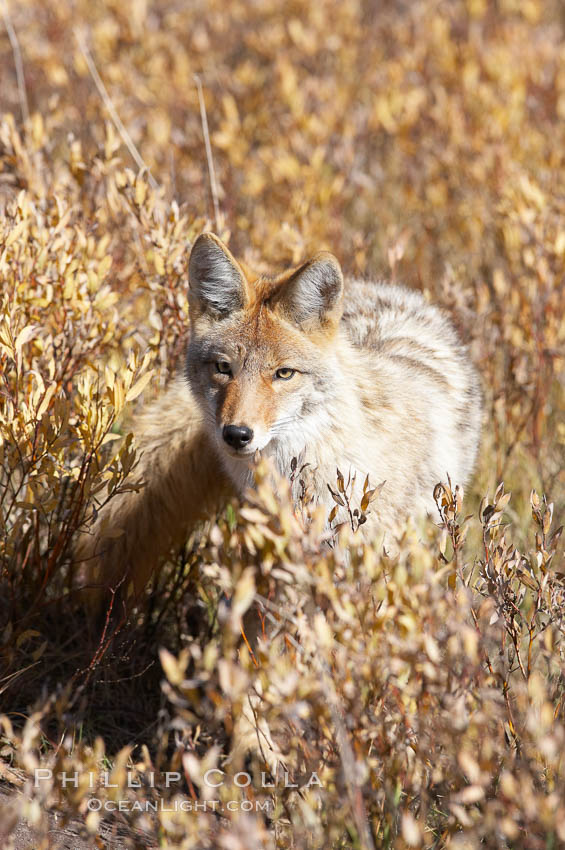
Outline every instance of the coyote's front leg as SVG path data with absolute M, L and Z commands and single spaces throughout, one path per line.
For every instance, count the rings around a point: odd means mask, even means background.
M 232 494 L 232 489 L 207 436 L 205 424 L 184 380 L 178 378 L 162 397 L 151 404 L 141 416 L 134 429 L 139 461 L 127 482 L 140 489 L 116 495 L 100 512 L 93 526 L 81 535 L 75 551 L 75 561 L 79 564 L 80 586 L 89 607 L 99 610 L 110 602 L 112 595 L 122 604 L 138 597 L 161 559 L 173 544 L 181 544 L 193 527 L 200 521 L 214 516 Z

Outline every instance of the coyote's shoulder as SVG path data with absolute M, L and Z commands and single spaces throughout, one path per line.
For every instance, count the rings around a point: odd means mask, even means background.
M 162 553 L 203 516 L 213 514 L 232 492 L 241 495 L 252 485 L 256 453 L 271 459 L 280 474 L 288 476 L 296 461 L 308 468 L 311 499 L 330 510 L 334 504 L 327 485 L 335 481 L 336 468 L 356 481 L 358 499 L 367 474 L 372 486 L 382 485 L 364 529 L 367 536 L 392 528 L 401 516 L 431 509 L 434 484 L 448 477 L 464 485 L 472 472 L 478 445 L 481 411 L 479 382 L 467 352 L 447 316 L 417 293 L 389 283 L 344 279 L 336 258 L 323 251 L 298 268 L 276 276 L 252 275 L 213 234 L 204 234 L 195 242 L 189 262 L 190 332 L 185 373 L 141 418 L 136 432 L 141 458 L 137 474 L 141 489 L 112 499 L 89 534 L 83 536 L 80 555 L 93 565 L 90 579 L 115 583 L 123 574 L 132 579 L 135 592 L 139 592 Z

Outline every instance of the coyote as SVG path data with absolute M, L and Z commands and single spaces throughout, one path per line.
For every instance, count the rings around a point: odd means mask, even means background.
M 189 259 L 189 307 L 190 329 L 185 372 L 139 419 L 136 436 L 140 460 L 133 477 L 141 489 L 116 496 L 99 514 L 93 528 L 81 538 L 79 556 L 88 566 L 88 582 L 106 588 L 123 580 L 135 597 L 141 592 L 161 557 L 174 542 L 180 543 L 197 521 L 212 516 L 234 494 L 242 496 L 252 484 L 256 454 L 270 458 L 279 474 L 288 477 L 292 467 L 308 465 L 312 500 L 330 510 L 335 506 L 327 485 L 336 481 L 336 469 L 355 479 L 358 499 L 367 474 L 372 487 L 382 484 L 362 531 L 370 537 L 394 528 L 399 517 L 434 510 L 433 485 L 449 476 L 454 483 L 465 484 L 473 470 L 480 432 L 481 398 L 478 376 L 449 319 L 419 293 L 385 282 L 344 279 L 337 258 L 323 251 L 299 267 L 275 276 L 253 275 L 212 232 L 197 238 Z

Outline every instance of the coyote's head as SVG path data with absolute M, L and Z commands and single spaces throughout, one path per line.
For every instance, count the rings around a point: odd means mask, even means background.
M 323 251 L 298 268 L 275 277 L 257 276 L 245 269 L 215 235 L 206 232 L 197 239 L 191 253 L 189 267 L 189 300 L 191 331 L 187 360 L 187 375 L 218 447 L 229 456 L 249 461 L 256 451 L 283 441 L 289 448 L 306 442 L 315 425 L 318 435 L 324 422 L 324 407 L 335 388 L 335 337 L 342 313 L 343 279 L 338 260 L 329 253 Z

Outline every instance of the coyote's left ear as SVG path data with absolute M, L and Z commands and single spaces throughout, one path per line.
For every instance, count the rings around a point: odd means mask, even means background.
M 293 273 L 287 282 L 283 284 L 276 300 L 278 307 L 289 320 L 307 330 L 320 328 L 329 329 L 338 325 L 343 309 L 343 275 L 338 261 L 331 253 L 323 251 L 319 253 Z
M 216 316 L 225 316 L 243 309 L 248 302 L 248 287 L 244 272 L 229 250 L 216 235 L 207 232 L 199 236 L 192 249 L 189 261 L 189 303 L 196 314 L 208 312 Z

